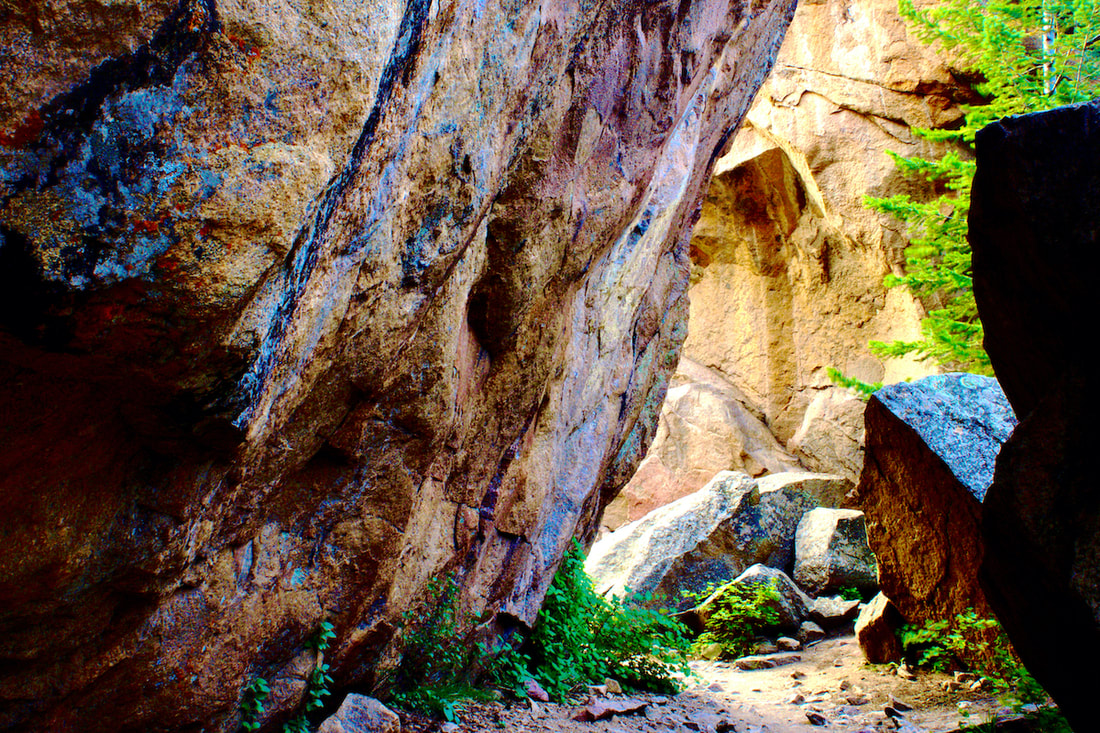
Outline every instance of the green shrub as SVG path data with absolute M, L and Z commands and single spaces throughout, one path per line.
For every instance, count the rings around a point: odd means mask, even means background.
M 693 648 L 698 654 L 705 646 L 715 643 L 720 644 L 725 655 L 735 657 L 742 656 L 750 651 L 754 640 L 764 629 L 774 626 L 780 620 L 776 606 L 781 600 L 774 581 L 766 584 L 762 583 L 744 584 L 727 583 L 715 589 L 711 586 L 701 593 L 691 596 L 698 602 L 703 602 L 706 616 L 704 631 L 695 641 Z
M 1040 706 L 1030 717 L 1037 719 L 1038 729 L 1046 733 L 1071 733 L 1071 729 L 1058 709 L 1045 706 L 1049 699 L 1041 686 L 1023 666 L 1015 654 L 1003 629 L 995 619 L 981 617 L 971 608 L 949 620 L 929 621 L 921 625 L 906 625 L 898 632 L 907 660 L 942 671 L 947 671 L 954 667 L 968 667 L 991 683 L 1002 702 L 1019 714 L 1025 710 L 1025 706 Z
M 562 701 L 579 685 L 600 683 L 609 676 L 628 686 L 661 691 L 675 691 L 678 675 L 689 676 L 688 655 L 690 644 L 683 626 L 664 612 L 649 609 L 639 604 L 651 601 L 650 596 L 634 596 L 626 603 L 616 598 L 605 598 L 596 593 L 583 567 L 583 550 L 575 540 L 573 547 L 567 552 L 546 596 L 530 642 L 532 674 L 553 699 Z
M 404 649 L 401 661 L 396 672 L 394 702 L 411 710 L 440 717 L 454 723 L 465 701 L 485 696 L 468 681 L 467 671 L 475 660 L 474 652 L 466 647 L 464 635 L 460 634 L 457 603 L 458 585 L 453 574 L 434 578 L 428 583 L 426 597 L 421 604 L 405 612 L 402 624 Z
M 305 697 L 305 711 L 283 725 L 282 733 L 309 733 L 311 727 L 307 715 L 324 707 L 324 699 L 330 695 L 329 685 L 334 681 L 329 674 L 329 666 L 324 660 L 324 654 L 335 635 L 333 623 L 324 620 L 316 632 L 306 641 L 306 646 L 317 654 L 318 662 L 308 678 Z M 264 710 L 263 703 L 270 693 L 270 686 L 264 678 L 256 678 L 245 688 L 240 708 L 242 715 L 242 722 L 241 726 L 244 731 L 257 731 L 261 726 L 259 719 Z

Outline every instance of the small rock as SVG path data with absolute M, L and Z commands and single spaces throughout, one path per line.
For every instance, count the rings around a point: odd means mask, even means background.
M 719 659 L 724 652 L 724 649 L 720 643 L 715 642 L 704 645 L 699 652 L 700 657 L 706 660 L 713 661 Z
M 963 685 L 954 680 L 946 680 L 941 683 L 941 687 L 948 692 L 956 692 L 962 689 Z
M 804 672 L 797 670 L 790 672 L 790 678 L 797 680 L 804 679 L 806 676 Z
M 713 682 L 707 689 L 716 692 L 721 692 L 725 690 L 721 683 L 717 682 Z
M 776 644 L 779 650 L 788 651 L 797 651 L 802 648 L 802 644 L 796 639 L 785 637 L 780 637 L 776 640 Z
M 523 684 L 526 693 L 530 699 L 542 702 L 549 702 L 549 695 L 534 679 L 528 678 Z
M 812 711 L 806 711 L 805 713 L 808 720 L 813 726 L 824 726 L 828 724 L 827 719 L 819 713 Z
M 915 681 L 917 678 L 914 672 L 905 664 L 900 664 L 896 672 L 897 676 L 910 681 Z
M 977 679 L 970 682 L 967 686 L 969 690 L 974 691 L 979 691 L 983 690 L 987 686 L 985 680 L 981 679 Z
M 795 694 L 786 700 L 786 704 L 795 705 L 800 705 L 804 703 L 806 698 L 801 694 Z
M 847 691 L 852 687 L 851 682 L 847 679 L 843 679 L 838 686 L 841 691 Z
M 740 658 L 735 661 L 735 666 L 740 669 L 745 670 L 751 670 L 768 669 L 794 663 L 801 661 L 801 655 L 789 652 L 765 655 L 752 655 Z
M 614 700 L 602 700 L 596 703 L 588 705 L 574 716 L 573 720 L 584 721 L 595 721 L 609 718 L 614 715 L 623 715 L 632 714 L 644 711 L 648 703 L 637 699 L 627 698 Z
M 779 651 L 780 647 L 776 644 L 770 641 L 764 641 L 757 644 L 755 648 L 755 654 L 771 654 Z
M 622 694 L 622 689 L 620 683 L 616 680 L 612 678 L 605 678 L 604 683 L 609 694 Z
M 845 698 L 849 705 L 856 706 L 856 707 L 868 704 L 869 700 L 868 696 L 863 693 L 855 693 L 847 696 Z
M 811 621 L 804 621 L 800 626 L 797 635 L 798 639 L 804 644 L 824 638 L 825 634 L 824 630 L 817 624 Z
M 903 624 L 900 614 L 884 594 L 878 593 L 860 612 L 855 625 L 856 636 L 865 657 L 870 663 L 887 663 L 901 658 L 901 647 L 894 632 Z
M 976 675 L 968 672 L 956 671 L 954 674 L 954 680 L 962 684 L 966 684 L 974 681 L 977 679 Z
M 461 730 L 461 727 L 457 724 L 453 722 L 445 722 L 440 728 L 441 733 L 456 733 Z
M 899 719 L 903 719 L 904 715 L 902 711 L 900 711 L 892 706 L 888 705 L 884 709 L 885 714 L 890 718 Z
M 588 688 L 589 695 L 602 697 L 608 695 L 608 687 L 605 685 L 589 685 Z
M 907 712 L 913 710 L 913 706 L 898 698 L 891 693 L 889 696 L 889 705 L 896 710 L 903 712 Z
M 378 731 L 378 733 L 399 733 L 401 726 L 399 717 L 376 699 L 357 694 L 349 694 L 344 699 L 336 713 L 323 721 L 318 729 L 318 733 L 364 733 Z

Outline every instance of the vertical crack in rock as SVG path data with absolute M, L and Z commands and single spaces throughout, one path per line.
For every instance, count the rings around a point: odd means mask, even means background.
M 252 416 L 257 396 L 277 354 L 290 320 L 317 262 L 332 215 L 342 202 L 349 184 L 359 171 L 364 155 L 374 139 L 378 127 L 384 117 L 398 79 L 407 85 L 411 71 L 409 63 L 417 56 L 432 0 L 409 0 L 400 23 L 396 41 L 380 78 L 374 104 L 345 166 L 326 187 L 309 224 L 298 234 L 293 250 L 284 263 L 285 277 L 282 296 L 271 315 L 271 321 L 254 362 L 241 380 L 240 389 L 246 407 L 234 423 L 239 427 L 245 426 Z

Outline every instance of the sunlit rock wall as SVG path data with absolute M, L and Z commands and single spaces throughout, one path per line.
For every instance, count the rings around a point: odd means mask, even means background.
M 334 621 L 337 637 L 328 655 L 338 686 L 371 687 L 394 656 L 394 625 L 432 577 L 453 569 L 485 631 L 533 620 L 554 568 L 571 537 L 588 534 L 602 505 L 627 478 L 649 442 L 686 327 L 687 241 L 711 167 L 768 72 L 791 14 L 793 2 L 441 2 L 312 4 L 187 0 L 180 5 L 123 1 L 106 5 L 18 3 L 0 21 L 7 53 L 0 67 L 0 537 L 0 728 L 19 730 L 234 730 L 242 686 L 258 675 L 272 681 L 271 723 L 299 702 L 312 661 L 302 645 L 324 617 Z

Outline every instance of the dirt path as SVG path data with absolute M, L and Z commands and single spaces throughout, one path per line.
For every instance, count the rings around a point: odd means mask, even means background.
M 700 677 L 677 696 L 638 695 L 629 697 L 648 703 L 641 712 L 584 723 L 573 719 L 585 707 L 521 702 L 470 705 L 462 714 L 455 731 L 505 730 L 520 733 L 548 732 L 555 733 L 666 733 L 684 731 L 707 733 L 803 733 L 810 731 L 944 733 L 957 730 L 964 721 L 959 708 L 970 711 L 972 723 L 984 720 L 998 707 L 990 695 L 979 692 L 945 692 L 942 685 L 950 676 L 919 671 L 916 680 L 901 679 L 888 667 L 867 666 L 853 637 L 849 635 L 826 639 L 799 653 L 800 662 L 767 670 L 743 671 L 725 662 L 696 662 L 692 666 Z M 884 711 L 892 696 L 913 708 L 898 718 L 888 717 Z M 817 725 L 811 724 L 811 716 L 819 716 Z M 611 696 L 606 699 L 623 699 L 629 696 Z

